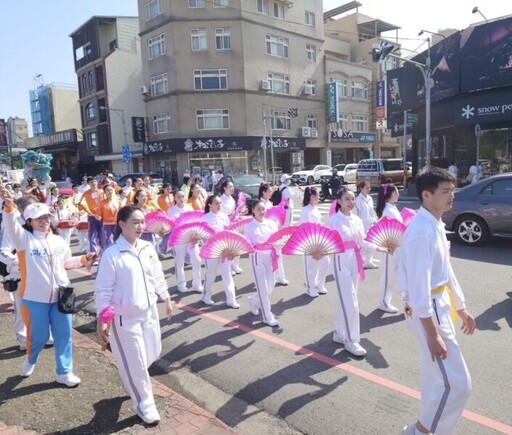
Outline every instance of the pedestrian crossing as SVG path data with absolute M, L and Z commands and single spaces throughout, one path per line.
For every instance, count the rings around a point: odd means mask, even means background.
M 329 211 L 331 207 L 332 201 L 327 201 L 321 202 L 316 205 L 317 209 L 321 212 L 322 218 L 323 223 L 327 222 L 329 215 Z M 302 204 L 294 204 L 294 208 L 292 211 L 292 220 L 291 225 L 298 225 L 300 216 L 302 209 Z

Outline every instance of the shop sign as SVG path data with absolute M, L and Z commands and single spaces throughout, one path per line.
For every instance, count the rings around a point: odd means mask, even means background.
M 330 82 L 325 85 L 326 105 L 326 122 L 331 123 L 338 122 L 339 117 L 338 94 L 338 87 L 337 82 Z
M 374 133 L 360 132 L 355 132 L 348 130 L 339 129 L 337 130 L 330 130 L 330 143 L 375 143 L 376 139 L 376 135 Z

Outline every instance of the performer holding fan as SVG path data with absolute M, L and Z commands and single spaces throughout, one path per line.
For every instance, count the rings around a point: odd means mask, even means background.
M 280 325 L 278 321 L 274 316 L 271 310 L 269 296 L 273 289 L 274 285 L 274 273 L 277 268 L 277 255 L 272 246 L 267 243 L 268 239 L 278 230 L 277 224 L 271 220 L 265 218 L 265 206 L 260 199 L 253 206 L 252 210 L 254 219 L 245 229 L 245 236 L 254 248 L 255 252 L 250 255 L 251 266 L 256 287 L 257 293 L 249 298 L 252 314 L 258 315 L 261 307 L 263 322 L 272 327 Z
M 216 195 L 211 195 L 206 199 L 205 213 L 201 220 L 207 224 L 216 233 L 202 248 L 200 254 L 202 258 L 205 258 L 205 275 L 204 288 L 202 300 L 206 305 L 212 305 L 213 303 L 211 296 L 214 283 L 220 266 L 220 268 L 226 299 L 226 305 L 237 310 L 240 306 L 236 301 L 234 281 L 231 272 L 231 259 L 235 257 L 229 258 L 222 258 L 215 256 L 208 255 L 215 244 L 217 246 L 226 241 L 226 233 L 221 233 L 230 223 L 229 219 L 225 214 L 220 211 L 221 207 L 221 203 L 220 198 Z M 239 235 L 233 232 L 227 232 L 228 235 Z M 222 236 L 216 238 L 212 240 L 215 236 Z
M 333 334 L 333 342 L 344 344 L 345 350 L 356 356 L 364 356 L 367 352 L 360 344 L 360 326 L 359 311 L 357 299 L 357 288 L 359 279 L 364 280 L 364 264 L 360 249 L 367 249 L 371 251 L 388 252 L 387 248 L 381 248 L 372 243 L 366 241 L 363 224 L 360 218 L 351 212 L 355 206 L 355 196 L 346 186 L 342 186 L 338 192 L 337 207 L 337 213 L 328 219 L 327 226 L 338 231 L 343 240 L 346 251 L 343 253 L 335 254 L 333 259 L 334 265 L 334 274 L 340 304 L 337 308 L 336 319 L 336 328 Z
M 326 276 L 330 262 L 329 256 L 323 256 L 318 259 L 306 255 L 304 258 L 305 282 L 305 293 L 310 297 L 315 298 L 322 294 L 326 294 L 327 290 L 325 287 Z M 321 214 L 316 206 L 319 202 L 319 195 L 315 188 L 307 187 L 304 192 L 303 204 L 303 208 L 301 212 L 299 221 L 301 224 L 306 222 L 317 223 L 321 223 Z

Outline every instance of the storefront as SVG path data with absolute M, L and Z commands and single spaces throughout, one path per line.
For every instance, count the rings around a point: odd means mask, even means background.
M 143 155 L 149 159 L 152 170 L 164 170 L 174 184 L 178 184 L 187 169 L 192 175 L 221 170 L 226 174 L 236 175 L 263 172 L 265 159 L 261 137 L 246 136 L 242 137 L 187 138 L 164 140 L 144 143 Z M 268 138 L 266 142 L 267 156 L 267 165 L 269 169 L 273 158 L 275 165 L 280 164 L 284 167 L 292 168 L 292 154 L 304 149 L 306 144 L 304 138 L 273 138 L 272 143 Z
M 338 130 L 333 129 L 329 131 L 329 148 L 331 155 L 332 165 L 344 163 L 356 163 L 363 159 L 372 157 L 373 147 L 376 141 L 376 137 L 375 133 L 363 132 L 354 132 L 347 130 L 338 129 Z

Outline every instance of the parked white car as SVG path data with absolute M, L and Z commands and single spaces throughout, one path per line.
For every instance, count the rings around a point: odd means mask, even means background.
M 325 175 L 332 176 L 332 167 L 325 165 L 310 165 L 299 171 L 292 174 L 292 182 L 300 184 L 313 184 L 319 181 L 321 176 Z
M 348 164 L 339 164 L 334 166 L 333 169 L 336 169 L 338 178 L 339 177 L 341 184 L 356 184 L 356 176 L 358 164 L 356 163 L 350 163 Z M 331 175 L 326 175 L 321 177 L 321 179 L 326 179 L 324 180 L 329 181 Z

